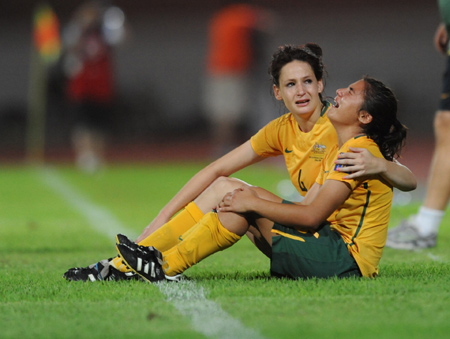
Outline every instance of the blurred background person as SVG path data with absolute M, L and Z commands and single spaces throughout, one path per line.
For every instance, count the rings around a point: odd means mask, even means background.
M 435 46 L 437 50 L 446 56 L 446 69 L 443 78 L 443 85 L 439 108 L 434 119 L 435 147 L 431 165 L 425 199 L 417 214 L 411 217 L 407 220 L 403 220 L 400 225 L 390 230 L 388 234 L 386 246 L 397 249 L 412 250 L 435 247 L 437 243 L 437 234 L 450 198 L 450 54 L 448 33 L 450 28 L 450 0 L 438 0 L 442 23 L 438 27 L 434 39 Z
M 112 110 L 116 94 L 112 49 L 117 44 L 123 40 L 125 15 L 119 8 L 110 6 L 103 2 L 92 1 L 82 4 L 75 12 L 72 18 L 63 31 L 63 40 L 65 51 L 63 58 L 63 70 L 67 79 L 66 92 L 69 102 L 74 109 L 75 119 L 71 139 L 76 159 L 77 166 L 84 171 L 92 173 L 98 170 L 103 165 L 107 135 L 111 126 Z
M 209 24 L 209 41 L 206 64 L 206 79 L 203 92 L 204 100 L 204 107 L 206 118 L 209 122 L 215 156 L 224 154 L 242 142 L 248 136 L 241 136 L 241 129 L 256 114 L 252 114 L 251 108 L 259 98 L 259 93 L 256 93 L 261 87 L 251 80 L 262 80 L 256 74 L 267 72 L 258 72 L 260 66 L 265 59 L 265 41 L 273 23 L 273 15 L 267 10 L 245 2 L 231 2 L 214 14 Z M 266 122 L 270 120 L 264 121 L 259 117 L 258 129 Z

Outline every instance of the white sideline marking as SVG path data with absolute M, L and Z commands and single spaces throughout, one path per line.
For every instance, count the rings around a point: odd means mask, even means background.
M 222 308 L 212 301 L 206 298 L 203 287 L 197 285 L 191 281 L 182 281 L 178 282 L 166 282 L 157 284 L 160 289 L 182 314 L 188 315 L 191 319 L 194 329 L 208 337 L 231 338 L 263 338 L 259 333 L 252 329 L 246 328 L 237 320 L 228 315 Z
M 183 315 L 191 320 L 192 325 L 195 330 L 208 337 L 229 338 L 264 338 L 256 331 L 246 327 L 238 320 L 233 318 L 229 315 L 217 304 L 205 297 L 205 293 L 203 287 L 198 285 L 191 281 L 183 281 L 179 282 L 162 282 L 157 284 L 161 292 L 166 296 L 168 301 L 174 304 L 177 310 Z M 109 210 L 95 204 L 69 184 L 53 170 L 47 168 L 37 171 L 43 181 L 57 193 L 65 199 L 70 205 L 84 216 L 90 223 L 92 227 L 100 233 L 107 236 L 115 241 L 116 234 L 123 233 L 133 238 L 137 237 L 135 232 L 126 228 Z
M 120 233 L 125 233 L 131 238 L 137 238 L 138 235 L 134 231 L 126 229 L 122 223 L 107 209 L 95 204 L 69 184 L 53 170 L 47 168 L 43 168 L 38 172 L 45 183 L 61 196 L 73 207 L 85 217 L 90 223 L 93 228 L 100 233 L 106 236 L 115 242 L 116 235 Z

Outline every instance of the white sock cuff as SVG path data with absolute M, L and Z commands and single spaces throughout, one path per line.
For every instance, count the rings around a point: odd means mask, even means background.
M 443 216 L 445 212 L 446 211 L 434 209 L 423 206 L 421 206 L 419 210 L 419 214 L 421 214 L 434 217 L 443 217 Z
M 419 211 L 415 219 L 415 224 L 420 235 L 423 236 L 427 236 L 431 234 L 435 234 L 437 233 L 445 212 L 440 210 L 432 209 L 422 206 Z

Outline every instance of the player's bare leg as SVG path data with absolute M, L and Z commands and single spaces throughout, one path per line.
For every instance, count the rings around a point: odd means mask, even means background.
M 235 190 L 244 186 L 250 186 L 249 184 L 241 180 L 235 178 L 225 177 L 219 177 L 196 198 L 194 202 L 200 209 L 204 214 L 208 212 L 217 207 L 220 202 L 226 193 L 231 192 Z
M 426 195 L 423 205 L 428 208 L 443 211 L 445 210 L 448 204 L 450 196 L 450 115 L 450 111 L 438 111 L 434 120 L 435 140 L 435 149 L 431 165 Z
M 426 248 L 436 246 L 437 240 L 437 235 L 444 213 L 449 201 L 450 193 L 450 111 L 437 111 L 434 121 L 435 141 L 435 148 L 431 164 L 426 194 L 424 202 L 420 208 L 418 214 L 403 222 L 398 226 L 388 231 L 386 246 L 391 248 L 411 250 Z

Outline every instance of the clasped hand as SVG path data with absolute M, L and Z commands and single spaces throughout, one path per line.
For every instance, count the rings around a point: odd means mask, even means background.
M 253 211 L 253 209 L 255 202 L 258 198 L 257 192 L 250 187 L 242 187 L 228 193 L 224 196 L 222 200 L 216 208 L 218 212 L 227 212 L 244 213 Z
M 351 147 L 348 149 L 352 152 L 348 152 L 339 154 L 337 160 L 334 162 L 339 165 L 346 165 L 339 168 L 339 171 L 351 173 L 343 178 L 345 179 L 351 179 L 363 176 L 371 175 L 380 173 L 382 171 L 381 166 L 382 166 L 381 159 L 377 158 L 370 153 L 367 149 L 363 148 L 357 148 Z

